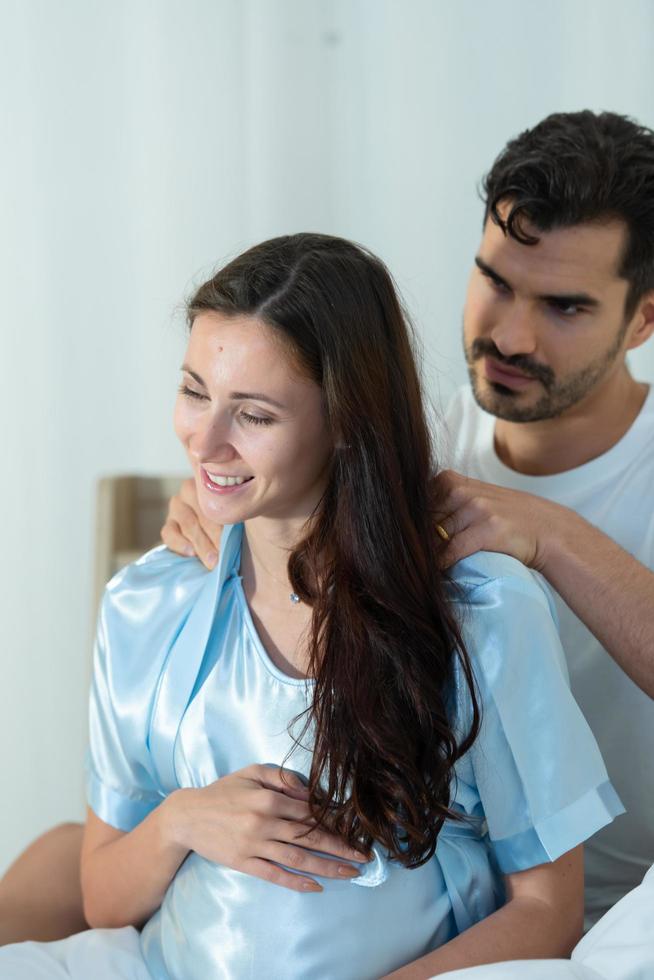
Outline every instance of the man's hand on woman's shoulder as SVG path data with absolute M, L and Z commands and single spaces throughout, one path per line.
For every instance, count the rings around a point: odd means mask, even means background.
M 434 486 L 440 492 L 442 516 L 437 531 L 448 543 L 443 556 L 444 564 L 449 566 L 464 558 L 483 550 L 507 554 L 547 576 L 548 570 L 549 546 L 557 539 L 567 540 L 570 524 L 579 524 L 579 516 L 560 505 L 523 491 L 510 489 L 479 481 L 445 469 L 435 479 Z
M 197 556 L 207 569 L 214 568 L 218 559 L 219 546 L 222 527 L 207 520 L 200 512 L 194 479 L 187 479 L 182 483 L 179 493 L 170 499 L 166 520 L 161 530 L 162 541 L 172 552 L 189 557 Z

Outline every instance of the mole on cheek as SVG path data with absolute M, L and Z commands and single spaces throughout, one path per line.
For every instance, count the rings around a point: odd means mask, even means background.
M 224 347 L 220 346 L 217 348 L 218 352 L 222 352 Z

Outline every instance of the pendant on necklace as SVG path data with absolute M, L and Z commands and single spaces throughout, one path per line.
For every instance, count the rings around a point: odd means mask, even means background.
M 298 594 L 294 592 L 291 592 L 289 597 L 291 602 L 291 603 L 296 604 L 300 602 L 300 598 Z

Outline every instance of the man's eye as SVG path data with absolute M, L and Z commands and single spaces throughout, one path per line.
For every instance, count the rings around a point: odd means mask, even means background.
M 258 416 L 242 411 L 240 414 L 243 420 L 249 424 L 262 425 L 272 425 L 273 419 L 268 417 Z
M 505 283 L 500 280 L 498 280 L 489 275 L 485 275 L 486 279 L 494 290 L 500 293 L 504 294 L 508 292 L 509 288 Z
M 574 303 L 558 302 L 552 302 L 553 309 L 558 313 L 566 317 L 572 317 L 583 311 L 583 308 Z
M 182 384 L 179 388 L 179 392 L 186 397 L 198 400 L 206 400 L 207 396 L 206 395 L 191 388 L 187 384 Z

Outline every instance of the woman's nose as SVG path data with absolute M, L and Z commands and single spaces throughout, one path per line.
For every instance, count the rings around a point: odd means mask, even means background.
M 194 457 L 200 462 L 228 462 L 235 458 L 238 454 L 230 439 L 230 424 L 216 417 L 206 420 L 205 424 L 193 434 L 189 448 Z

